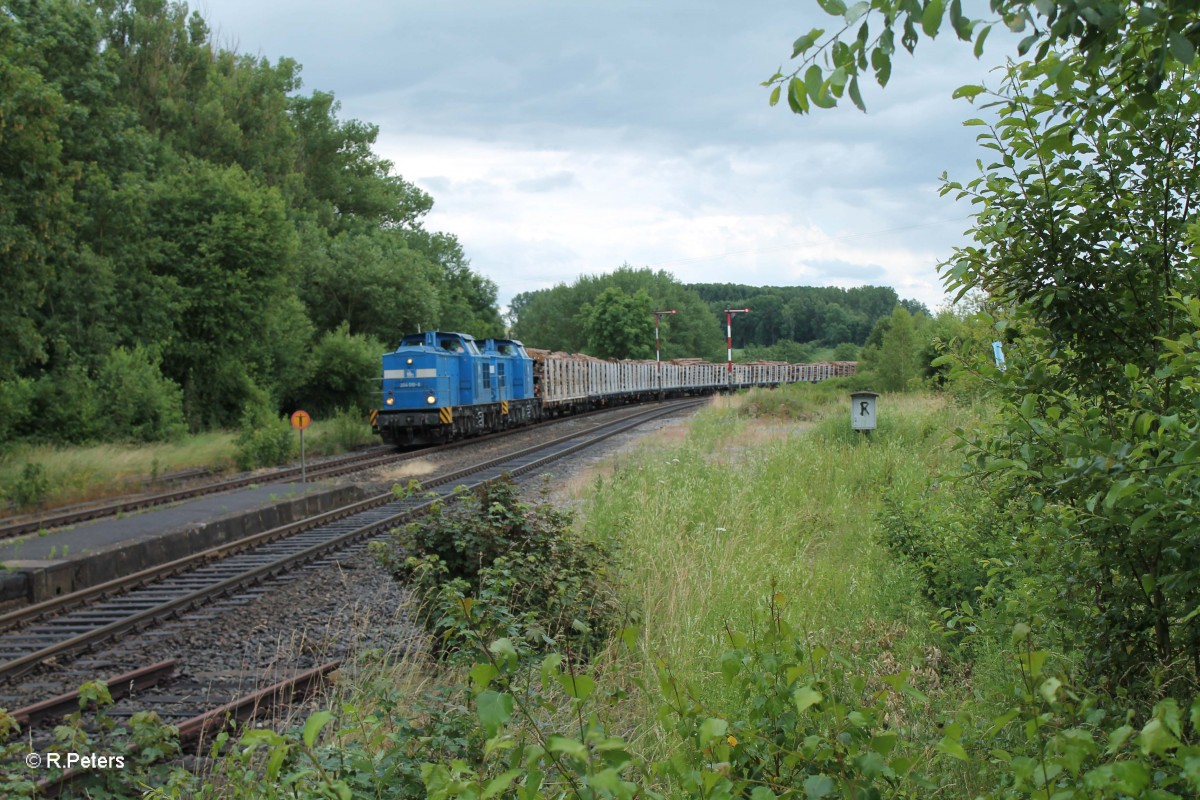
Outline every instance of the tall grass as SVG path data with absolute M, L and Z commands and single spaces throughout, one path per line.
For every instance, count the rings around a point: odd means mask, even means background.
M 76 447 L 58 447 L 42 445 L 18 445 L 0 454 L 0 513 L 20 499 L 29 497 L 30 475 L 36 473 L 45 488 L 33 502 L 18 505 L 16 511 L 30 510 L 37 506 L 54 507 L 143 489 L 146 481 L 169 473 L 201 467 L 222 471 L 234 468 L 237 432 L 219 431 L 188 436 L 174 442 L 143 444 L 104 444 Z M 310 457 L 335 454 L 378 442 L 362 413 L 340 411 L 328 419 L 315 420 L 306 432 L 306 450 Z
M 869 436 L 850 430 L 849 396 L 814 387 L 794 387 L 792 396 L 764 390 L 717 401 L 694 420 L 682 444 L 647 443 L 631 467 L 598 479 L 586 503 L 586 529 L 594 536 L 615 536 L 626 570 L 626 586 L 645 614 L 643 639 L 647 665 L 661 657 L 676 675 L 716 698 L 723 690 L 714 665 L 724 648 L 727 625 L 745 631 L 774 591 L 785 599 L 788 621 L 817 643 L 898 673 L 901 664 L 918 667 L 938 654 L 916 583 L 879 542 L 876 516 L 885 489 L 919 492 L 927 475 L 954 462 L 943 433 L 968 422 L 968 413 L 932 395 L 883 396 L 878 400 L 879 429 Z M 743 416 L 751 406 L 761 409 L 793 408 L 788 414 L 773 413 L 767 424 Z M 795 409 L 809 422 L 789 423 Z
M 45 478 L 48 491 L 38 504 L 48 506 L 63 505 L 141 488 L 145 480 L 177 471 L 200 467 L 225 468 L 232 463 L 233 433 L 214 432 L 186 437 L 176 442 L 137 445 L 107 444 L 69 448 L 46 446 L 22 445 L 7 452 L 0 460 L 0 497 L 6 500 L 12 498 L 29 465 L 35 465 Z

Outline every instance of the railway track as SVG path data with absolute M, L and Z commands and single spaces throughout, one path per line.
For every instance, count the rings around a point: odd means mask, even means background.
M 258 688 L 181 721 L 175 725 L 177 742 L 181 750 L 202 750 L 207 737 L 233 723 L 244 723 L 285 706 L 301 701 L 323 686 L 341 665 L 341 659 L 303 670 L 263 688 Z M 113 702 L 130 695 L 159 687 L 161 682 L 169 682 L 176 664 L 175 660 L 168 660 L 115 677 L 107 682 Z M 24 727 L 46 722 L 65 715 L 80 707 L 81 691 L 74 691 L 13 712 L 12 717 Z M 73 784 L 90 776 L 91 771 L 78 768 L 67 768 L 36 781 L 37 796 L 61 796 Z M 125 755 L 132 758 L 139 756 L 135 745 Z M 41 753 L 31 747 L 32 753 Z
M 645 410 L 624 419 L 446 474 L 423 484 L 423 496 L 395 498 L 391 493 L 378 495 L 304 521 L 256 535 L 149 570 L 0 616 L 0 681 L 9 682 L 47 662 L 61 659 L 119 636 L 150 627 L 159 622 L 236 593 L 245 594 L 272 577 L 323 558 L 336 551 L 384 533 L 426 511 L 433 503 L 452 495 L 459 485 L 477 486 L 505 474 L 520 476 L 664 414 L 675 413 L 696 401 Z
M 479 444 L 528 430 L 527 426 L 435 446 L 400 452 L 389 446 L 377 446 L 345 455 L 315 461 L 304 466 L 291 466 L 263 472 L 241 474 L 227 479 L 181 487 L 169 491 L 128 496 L 98 504 L 81 504 L 43 515 L 0 518 L 0 541 L 69 526 L 88 521 L 125 514 L 263 483 L 300 479 L 302 475 L 307 480 L 335 477 L 428 456 L 450 450 Z M 212 474 L 209 470 L 193 470 L 179 474 L 179 482 L 206 477 Z M 601 413 L 612 413 L 610 408 L 542 422 L 548 425 Z
M 98 587 L 0 617 L 0 690 L 37 679 L 42 665 L 69 672 L 69 686 L 100 678 L 131 698 L 111 715 L 124 718 L 139 710 L 154 710 L 161 719 L 180 728 L 180 740 L 196 746 L 209 738 L 231 719 L 244 720 L 301 699 L 339 666 L 336 659 L 280 677 L 234 675 L 223 691 L 195 678 L 173 675 L 174 661 L 154 664 L 124 663 L 114 649 L 100 649 L 104 644 L 175 618 L 174 626 L 186 626 L 199 617 L 186 611 L 204 606 L 232 609 L 254 603 L 256 597 L 272 589 L 265 584 L 284 573 L 298 574 L 298 569 L 333 563 L 334 553 L 356 547 L 365 548 L 366 542 L 415 517 L 437 501 L 453 495 L 459 486 L 475 487 L 508 473 L 515 477 L 538 473 L 544 466 L 656 418 L 688 409 L 699 401 L 685 401 L 641 411 L 616 421 L 483 462 L 425 483 L 421 497 L 395 497 L 388 493 L 315 518 L 306 530 L 272 540 L 265 533 L 249 538 L 233 557 L 226 555 L 237 543 L 194 557 L 191 568 L 178 563 L 161 577 L 131 576 L 128 586 Z M 38 725 L 79 707 L 78 695 L 66 694 L 17 711 L 24 727 Z M 94 773 L 63 771 L 38 781 L 47 796 L 71 781 Z M 70 660 L 83 651 L 91 651 L 87 659 Z M 40 746 L 36 732 L 30 740 L 33 748 Z
M 302 470 L 300 466 L 279 469 L 264 473 L 242 474 L 232 478 L 152 494 L 130 496 L 102 504 L 68 508 L 56 513 L 25 518 L 16 518 L 0 521 L 0 541 L 36 532 L 64 527 L 96 519 L 124 514 L 266 482 L 283 481 L 301 477 Z M 388 447 L 375 447 L 370 449 L 305 466 L 308 478 L 332 477 L 424 455 L 426 451 L 399 453 Z

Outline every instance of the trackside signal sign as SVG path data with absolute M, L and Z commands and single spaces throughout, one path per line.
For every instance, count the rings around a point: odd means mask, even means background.
M 862 391 L 851 393 L 851 417 L 852 429 L 867 431 L 876 429 L 876 399 L 879 395 L 875 392 Z
M 290 417 L 292 427 L 301 431 L 305 430 L 311 423 L 311 418 L 307 411 L 297 410 Z

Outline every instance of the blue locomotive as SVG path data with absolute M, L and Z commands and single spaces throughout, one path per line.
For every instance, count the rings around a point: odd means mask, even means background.
M 481 349 L 474 337 L 464 333 L 431 331 L 405 336 L 395 351 L 383 355 L 382 402 L 372 417 L 372 425 L 386 443 L 400 446 L 438 443 L 538 421 L 540 410 L 535 391 L 533 361 L 519 340 L 486 339 Z

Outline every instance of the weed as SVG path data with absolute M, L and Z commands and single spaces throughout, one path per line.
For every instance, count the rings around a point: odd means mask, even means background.
M 20 508 L 30 507 L 40 505 L 50 495 L 50 483 L 45 466 L 36 462 L 26 462 L 23 467 L 20 476 L 9 489 L 9 495 L 15 505 Z
M 482 488 L 477 494 L 459 490 L 454 503 L 435 503 L 427 515 L 394 533 L 390 544 L 376 546 L 376 555 L 387 568 L 412 583 L 429 604 L 422 621 L 439 636 L 447 653 L 464 641 L 466 633 L 456 608 L 466 599 L 489 612 L 487 629 L 500 635 L 526 635 L 544 643 L 560 640 L 579 652 L 593 652 L 604 644 L 623 616 L 623 608 L 606 581 L 612 565 L 603 547 L 578 539 L 571 531 L 571 516 L 546 504 L 532 504 L 520 501 L 515 484 L 507 476 Z

